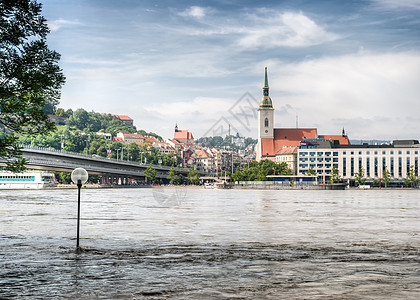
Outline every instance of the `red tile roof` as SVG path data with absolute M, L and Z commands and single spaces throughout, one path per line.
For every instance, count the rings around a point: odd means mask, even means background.
M 208 152 L 204 150 L 196 150 L 195 153 L 197 156 L 197 158 L 210 158 L 210 156 Z
M 122 134 L 124 135 L 124 139 L 144 139 L 142 135 L 140 134 Z
M 308 138 L 317 138 L 317 128 L 279 128 L 274 130 L 274 139 L 261 139 L 262 146 L 261 144 L 262 149 L 261 156 L 275 156 L 276 153 L 284 147 L 297 147 L 303 139 Z
M 134 120 L 129 117 L 125 115 L 115 115 L 114 113 L 113 117 L 114 116 L 120 119 L 121 120 L 128 121 L 132 121 Z
M 185 139 L 192 140 L 194 139 L 192 133 L 187 131 L 188 130 L 180 130 L 176 131 L 174 135 L 174 139 Z
M 276 154 L 277 155 L 285 155 L 290 154 L 297 153 L 297 151 L 298 147 L 283 147 L 283 148 L 277 151 Z
M 337 135 L 320 135 L 317 137 L 322 138 L 327 141 L 328 140 L 338 140 L 341 145 L 350 145 L 350 142 L 347 136 Z
M 159 141 L 157 138 L 149 136 L 145 136 L 143 137 L 146 141 L 150 141 L 154 143 L 160 142 Z

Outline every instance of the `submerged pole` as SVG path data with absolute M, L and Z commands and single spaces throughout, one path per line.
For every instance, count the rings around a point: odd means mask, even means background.
M 80 222 L 80 200 L 81 190 L 82 184 L 80 178 L 77 183 L 78 191 L 78 206 L 77 223 L 77 240 L 76 251 L 78 251 L 80 250 L 79 241 Z

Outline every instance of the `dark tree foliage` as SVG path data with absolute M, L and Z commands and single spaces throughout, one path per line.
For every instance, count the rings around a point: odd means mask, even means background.
M 54 125 L 49 120 L 43 110 L 45 106 L 58 104 L 61 86 L 64 84 L 65 78 L 58 64 L 60 54 L 47 48 L 46 37 L 49 32 L 45 19 L 41 14 L 41 4 L 30 0 L 0 0 L 0 132 L 0 158 L 6 161 L 9 169 L 16 172 L 24 169 L 24 161 L 20 156 L 21 152 L 17 143 L 17 134 L 24 134 L 35 135 L 44 133 L 54 130 Z

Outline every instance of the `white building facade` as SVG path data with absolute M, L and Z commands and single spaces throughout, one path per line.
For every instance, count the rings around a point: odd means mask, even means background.
M 346 180 L 355 180 L 355 174 L 362 168 L 363 168 L 366 179 L 377 180 L 383 178 L 383 174 L 385 169 L 389 172 L 392 179 L 398 179 L 402 180 L 407 178 L 412 165 L 416 175 L 419 176 L 420 162 L 420 146 L 418 141 L 395 141 L 390 145 L 356 145 L 340 146 L 334 145 L 330 148 L 321 147 L 313 148 L 301 147 L 298 151 L 298 175 L 305 174 L 311 168 L 316 171 L 320 178 L 329 178 L 334 165 L 339 171 L 340 177 Z

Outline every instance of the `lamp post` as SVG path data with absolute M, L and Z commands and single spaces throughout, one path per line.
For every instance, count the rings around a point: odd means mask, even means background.
M 116 148 L 117 154 L 117 159 L 118 161 L 118 156 L 119 152 L 121 149 L 122 148 L 118 148 L 117 150 Z
M 88 174 L 86 170 L 82 168 L 77 168 L 72 171 L 71 176 L 73 183 L 77 184 L 78 190 L 78 205 L 77 226 L 77 238 L 76 251 L 80 250 L 79 242 L 79 238 L 80 218 L 80 193 L 82 185 L 86 182 L 88 178 Z

